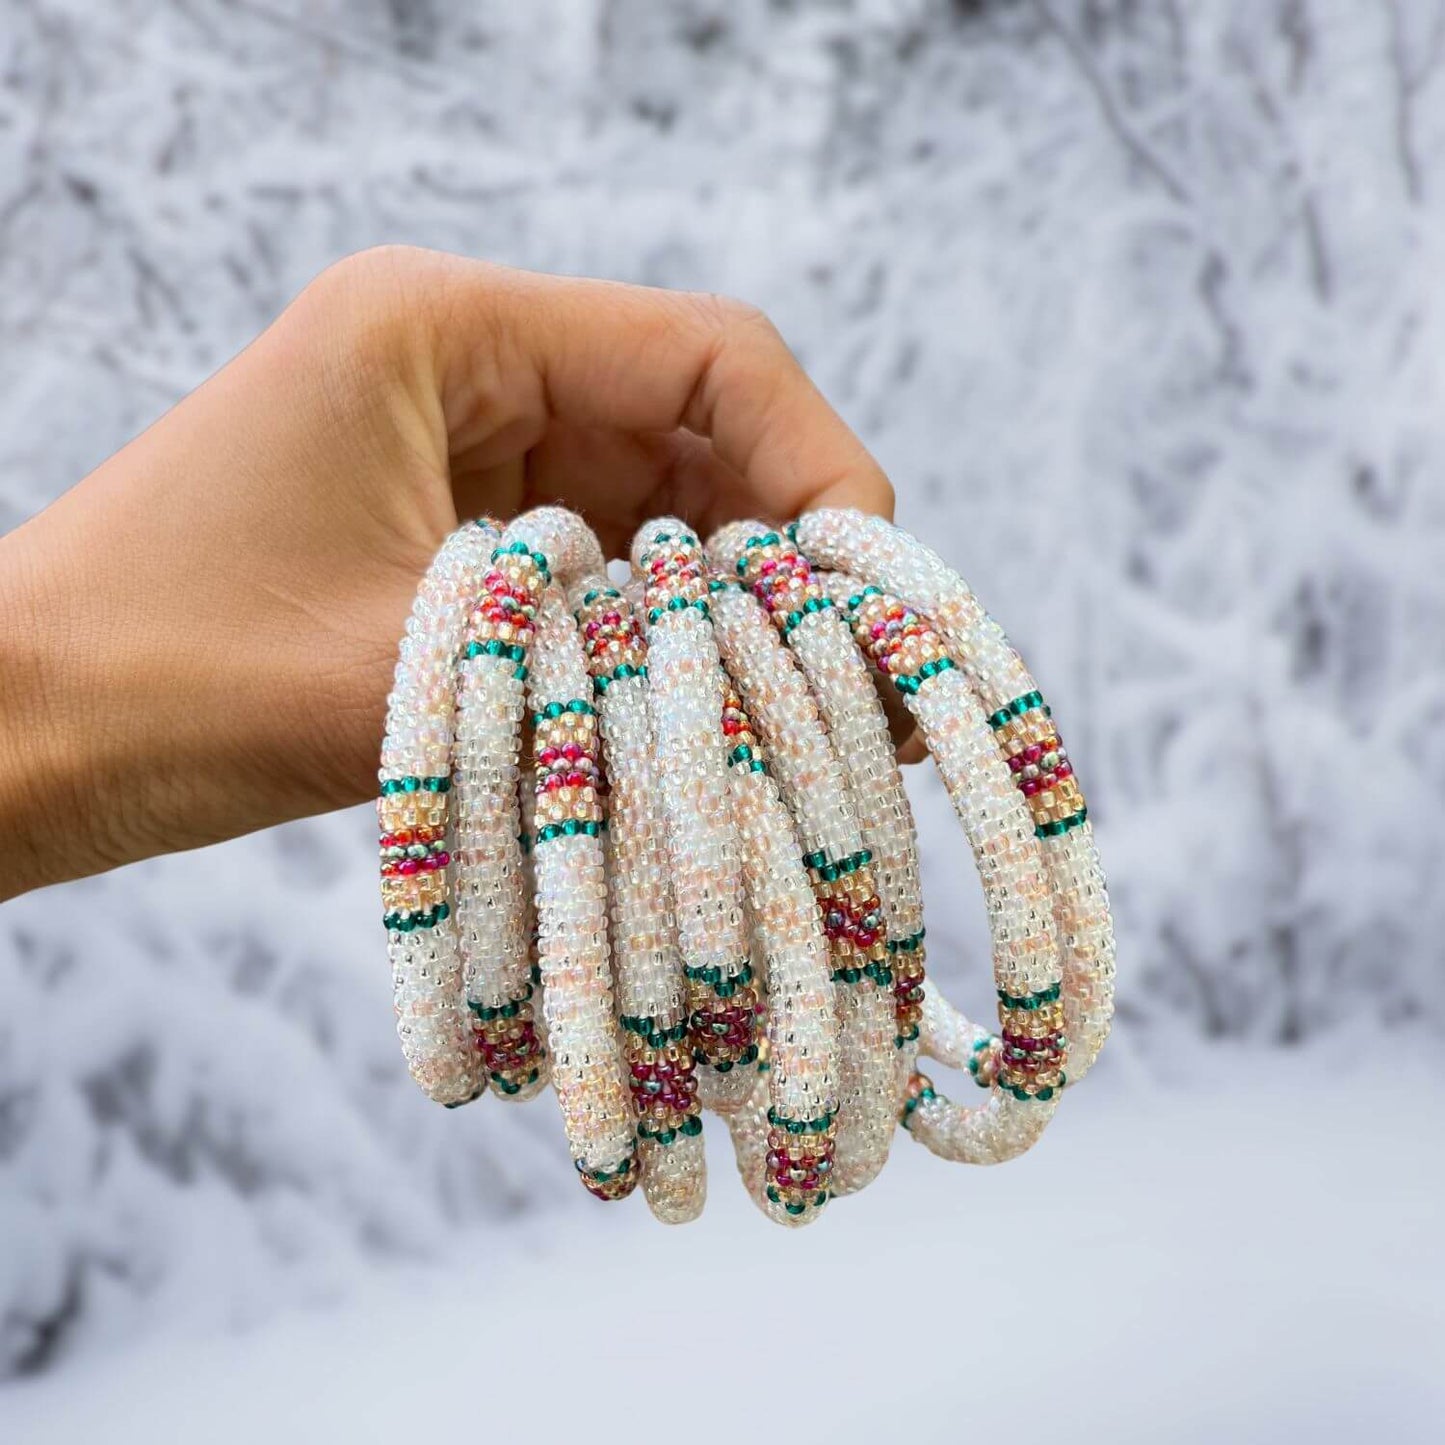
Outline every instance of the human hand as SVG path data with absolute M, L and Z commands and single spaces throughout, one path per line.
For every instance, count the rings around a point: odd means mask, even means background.
M 739 515 L 783 520 L 811 507 L 852 505 L 891 516 L 892 490 L 881 470 L 809 381 L 765 317 L 746 306 L 714 297 L 536 275 L 412 248 L 385 248 L 351 257 L 322 275 L 243 353 L 39 516 L 0 540 L 0 816 L 10 845 L 0 898 L 165 851 L 190 848 L 370 797 L 395 650 L 417 580 L 457 518 L 558 502 L 582 512 L 614 555 L 648 516 L 680 514 L 704 532 Z

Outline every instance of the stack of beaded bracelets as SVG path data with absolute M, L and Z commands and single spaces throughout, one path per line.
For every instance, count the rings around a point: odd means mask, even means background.
M 748 1194 L 777 1223 L 800 1226 L 878 1175 L 899 1124 L 935 1154 L 958 1162 L 999 1163 L 1028 1149 L 1103 1047 L 1113 1011 L 1114 942 L 1104 883 L 1082 794 L 1046 703 L 1007 640 L 961 579 L 930 550 L 886 521 L 851 511 L 813 511 L 783 531 L 750 522 L 727 525 L 706 546 L 676 518 L 647 523 L 633 541 L 630 583 L 612 585 L 597 540 L 577 516 L 541 507 L 508 524 L 472 522 L 448 537 L 421 584 L 399 653 L 383 748 L 379 810 L 382 890 L 399 1034 L 411 1074 L 431 1098 L 452 1108 L 486 1094 L 522 1102 L 552 1083 L 577 1173 L 595 1197 L 618 1200 L 638 1186 L 661 1221 L 691 1221 L 705 1204 L 704 1108 L 724 1117 Z M 988 912 L 1000 1029 L 969 1022 L 927 978 L 916 834 L 879 692 L 894 689 L 921 728 L 974 855 Z M 968 1072 L 985 1097 L 971 1108 L 947 1099 L 916 1066 L 920 1055 Z

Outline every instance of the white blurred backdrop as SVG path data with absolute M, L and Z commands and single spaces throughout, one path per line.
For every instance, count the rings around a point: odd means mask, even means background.
M 1344 1439 L 1363 1426 L 1412 1425 L 1442 1403 L 1438 1188 L 1445 790 L 1445 7 L 1431 0 L 167 0 L 0 0 L 0 531 L 38 510 L 236 352 L 328 261 L 379 241 L 409 241 L 535 268 L 734 293 L 762 305 L 895 480 L 901 521 L 949 555 L 1016 639 L 1049 696 L 1086 785 L 1118 911 L 1121 1018 L 1112 1052 L 1031 1161 L 987 1178 L 944 1169 L 900 1138 L 896 1176 L 795 1243 L 767 1238 L 715 1155 L 712 1210 L 688 1232 L 596 1217 L 570 1178 L 554 1108 L 432 1110 L 407 1083 L 393 1035 L 366 813 L 329 817 L 19 900 L 0 911 L 0 1378 L 27 1439 L 73 1439 L 118 1408 L 148 1432 L 182 1372 L 204 1439 L 291 1438 L 264 1401 L 323 1438 L 446 1421 L 522 1365 L 503 1323 L 542 1333 L 616 1292 L 619 1306 L 570 1347 L 597 1439 L 647 1422 L 657 1359 L 700 1370 L 694 1396 L 714 1398 L 730 1351 L 767 1379 L 799 1337 L 780 1304 L 827 1310 L 830 1358 L 866 1365 L 873 1394 L 845 1370 L 831 1405 L 723 1423 L 699 1404 L 698 1439 L 791 1421 L 794 1438 L 954 1437 L 1008 1404 L 1009 1372 L 1038 1372 L 1008 1420 L 1072 1409 L 1075 1438 Z M 987 997 L 981 909 L 940 788 L 918 773 L 933 971 L 976 1010 Z M 320 1404 L 314 1385 L 344 1352 L 376 1363 Z M 646 1277 L 666 1293 L 667 1342 L 648 1352 Z M 476 1371 L 412 1396 L 452 1348 Z M 541 1374 L 522 1374 L 534 1424 Z M 397 1318 L 416 1360 L 388 1348 Z

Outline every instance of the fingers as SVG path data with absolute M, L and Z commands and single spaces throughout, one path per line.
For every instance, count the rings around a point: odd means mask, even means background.
M 922 763 L 928 756 L 927 743 L 921 730 L 915 728 L 897 747 L 897 759 L 901 765 L 910 766 Z
M 782 518 L 816 506 L 856 506 L 888 516 L 892 513 L 893 490 L 876 462 L 809 380 L 771 323 L 756 310 L 724 298 L 530 274 L 453 258 L 436 258 L 437 277 L 422 293 L 433 296 L 443 405 L 453 445 L 475 466 L 495 465 L 518 447 L 538 442 L 552 422 L 617 431 L 667 433 L 683 428 L 710 439 L 717 460 L 740 480 L 751 509 Z

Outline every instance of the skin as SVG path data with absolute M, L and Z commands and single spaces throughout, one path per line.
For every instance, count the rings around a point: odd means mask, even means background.
M 351 257 L 322 274 L 242 354 L 43 512 L 0 540 L 0 824 L 8 841 L 0 898 L 371 798 L 396 645 L 418 580 L 443 537 L 463 518 L 557 501 L 582 513 L 615 556 L 649 516 L 681 514 L 703 532 L 741 515 L 785 519 L 814 506 L 854 506 L 891 516 L 894 494 L 881 469 L 814 387 L 762 313 L 730 299 L 528 274 L 438 253 L 389 247 Z

